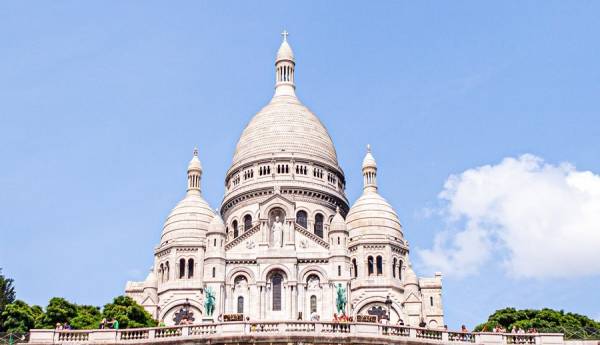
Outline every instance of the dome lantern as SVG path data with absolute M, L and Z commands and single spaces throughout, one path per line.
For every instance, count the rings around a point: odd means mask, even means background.
M 187 173 L 188 182 L 188 186 L 187 191 L 190 192 L 196 192 L 200 193 L 201 189 L 200 186 L 202 171 L 202 166 L 200 161 L 198 157 L 198 149 L 194 147 L 193 156 L 188 166 Z
M 377 183 L 376 179 L 377 173 L 377 167 L 376 162 L 371 152 L 371 146 L 367 144 L 367 152 L 363 160 L 362 167 L 362 171 L 364 179 L 364 192 L 377 192 Z
M 287 40 L 288 32 L 284 30 L 281 35 L 283 36 L 283 40 L 277 53 L 275 64 L 276 72 L 275 96 L 279 96 L 283 95 L 288 96 L 295 96 L 295 81 L 294 77 L 295 65 L 295 58 L 292 49 Z

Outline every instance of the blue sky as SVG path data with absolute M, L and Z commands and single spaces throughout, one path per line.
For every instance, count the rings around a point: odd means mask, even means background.
M 19 298 L 44 306 L 50 297 L 63 296 L 76 302 L 101 305 L 123 292 L 125 281 L 145 278 L 166 215 L 184 193 L 186 166 L 196 145 L 205 170 L 202 181 L 205 198 L 216 208 L 222 199 L 224 179 L 237 139 L 248 120 L 270 99 L 273 91 L 273 61 L 282 29 L 288 29 L 297 60 L 297 94 L 328 126 L 348 181 L 347 194 L 352 203 L 361 193 L 360 161 L 369 142 L 379 165 L 379 190 L 397 210 L 411 246 L 411 257 L 418 274 L 424 277 L 443 270 L 446 319 L 450 327 L 473 326 L 496 309 L 508 306 L 523 308 L 549 307 L 582 313 L 600 319 L 600 218 L 600 153 L 600 93 L 599 4 L 595 2 L 368 2 L 209 2 L 91 1 L 30 2 L 4 1 L 0 5 L 0 267 L 15 280 Z

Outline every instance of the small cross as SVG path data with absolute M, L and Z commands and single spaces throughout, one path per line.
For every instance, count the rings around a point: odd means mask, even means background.
M 287 37 L 289 34 L 285 29 L 281 34 L 283 37 L 284 41 L 287 41 Z

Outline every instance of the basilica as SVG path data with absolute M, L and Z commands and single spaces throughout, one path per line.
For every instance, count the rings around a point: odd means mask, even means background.
M 203 167 L 195 149 L 187 170 L 187 192 L 166 219 L 158 245 L 154 249 L 154 263 L 144 282 L 127 282 L 125 293 L 134 299 L 156 318 L 167 325 L 180 324 L 183 319 L 196 323 L 234 320 L 330 320 L 341 315 L 357 320 L 369 317 L 407 325 L 440 328 L 444 325 L 441 288 L 441 273 L 429 278 L 418 278 L 411 265 L 408 245 L 401 222 L 392 206 L 382 197 L 377 181 L 378 168 L 369 146 L 362 162 L 363 194 L 351 205 L 345 195 L 346 182 L 332 139 L 318 117 L 296 97 L 294 54 L 285 33 L 275 61 L 275 92 L 270 102 L 255 115 L 243 130 L 224 181 L 225 194 L 218 210 L 212 209 L 202 196 L 202 180 Z

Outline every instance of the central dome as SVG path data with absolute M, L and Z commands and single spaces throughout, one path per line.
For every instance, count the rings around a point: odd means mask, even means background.
M 294 96 L 286 96 L 282 95 L 273 97 L 270 103 L 257 113 L 245 128 L 238 142 L 231 166 L 236 167 L 255 159 L 292 154 L 297 157 L 304 157 L 323 162 L 334 167 L 338 167 L 337 155 L 331 138 L 324 126 L 318 118 Z

